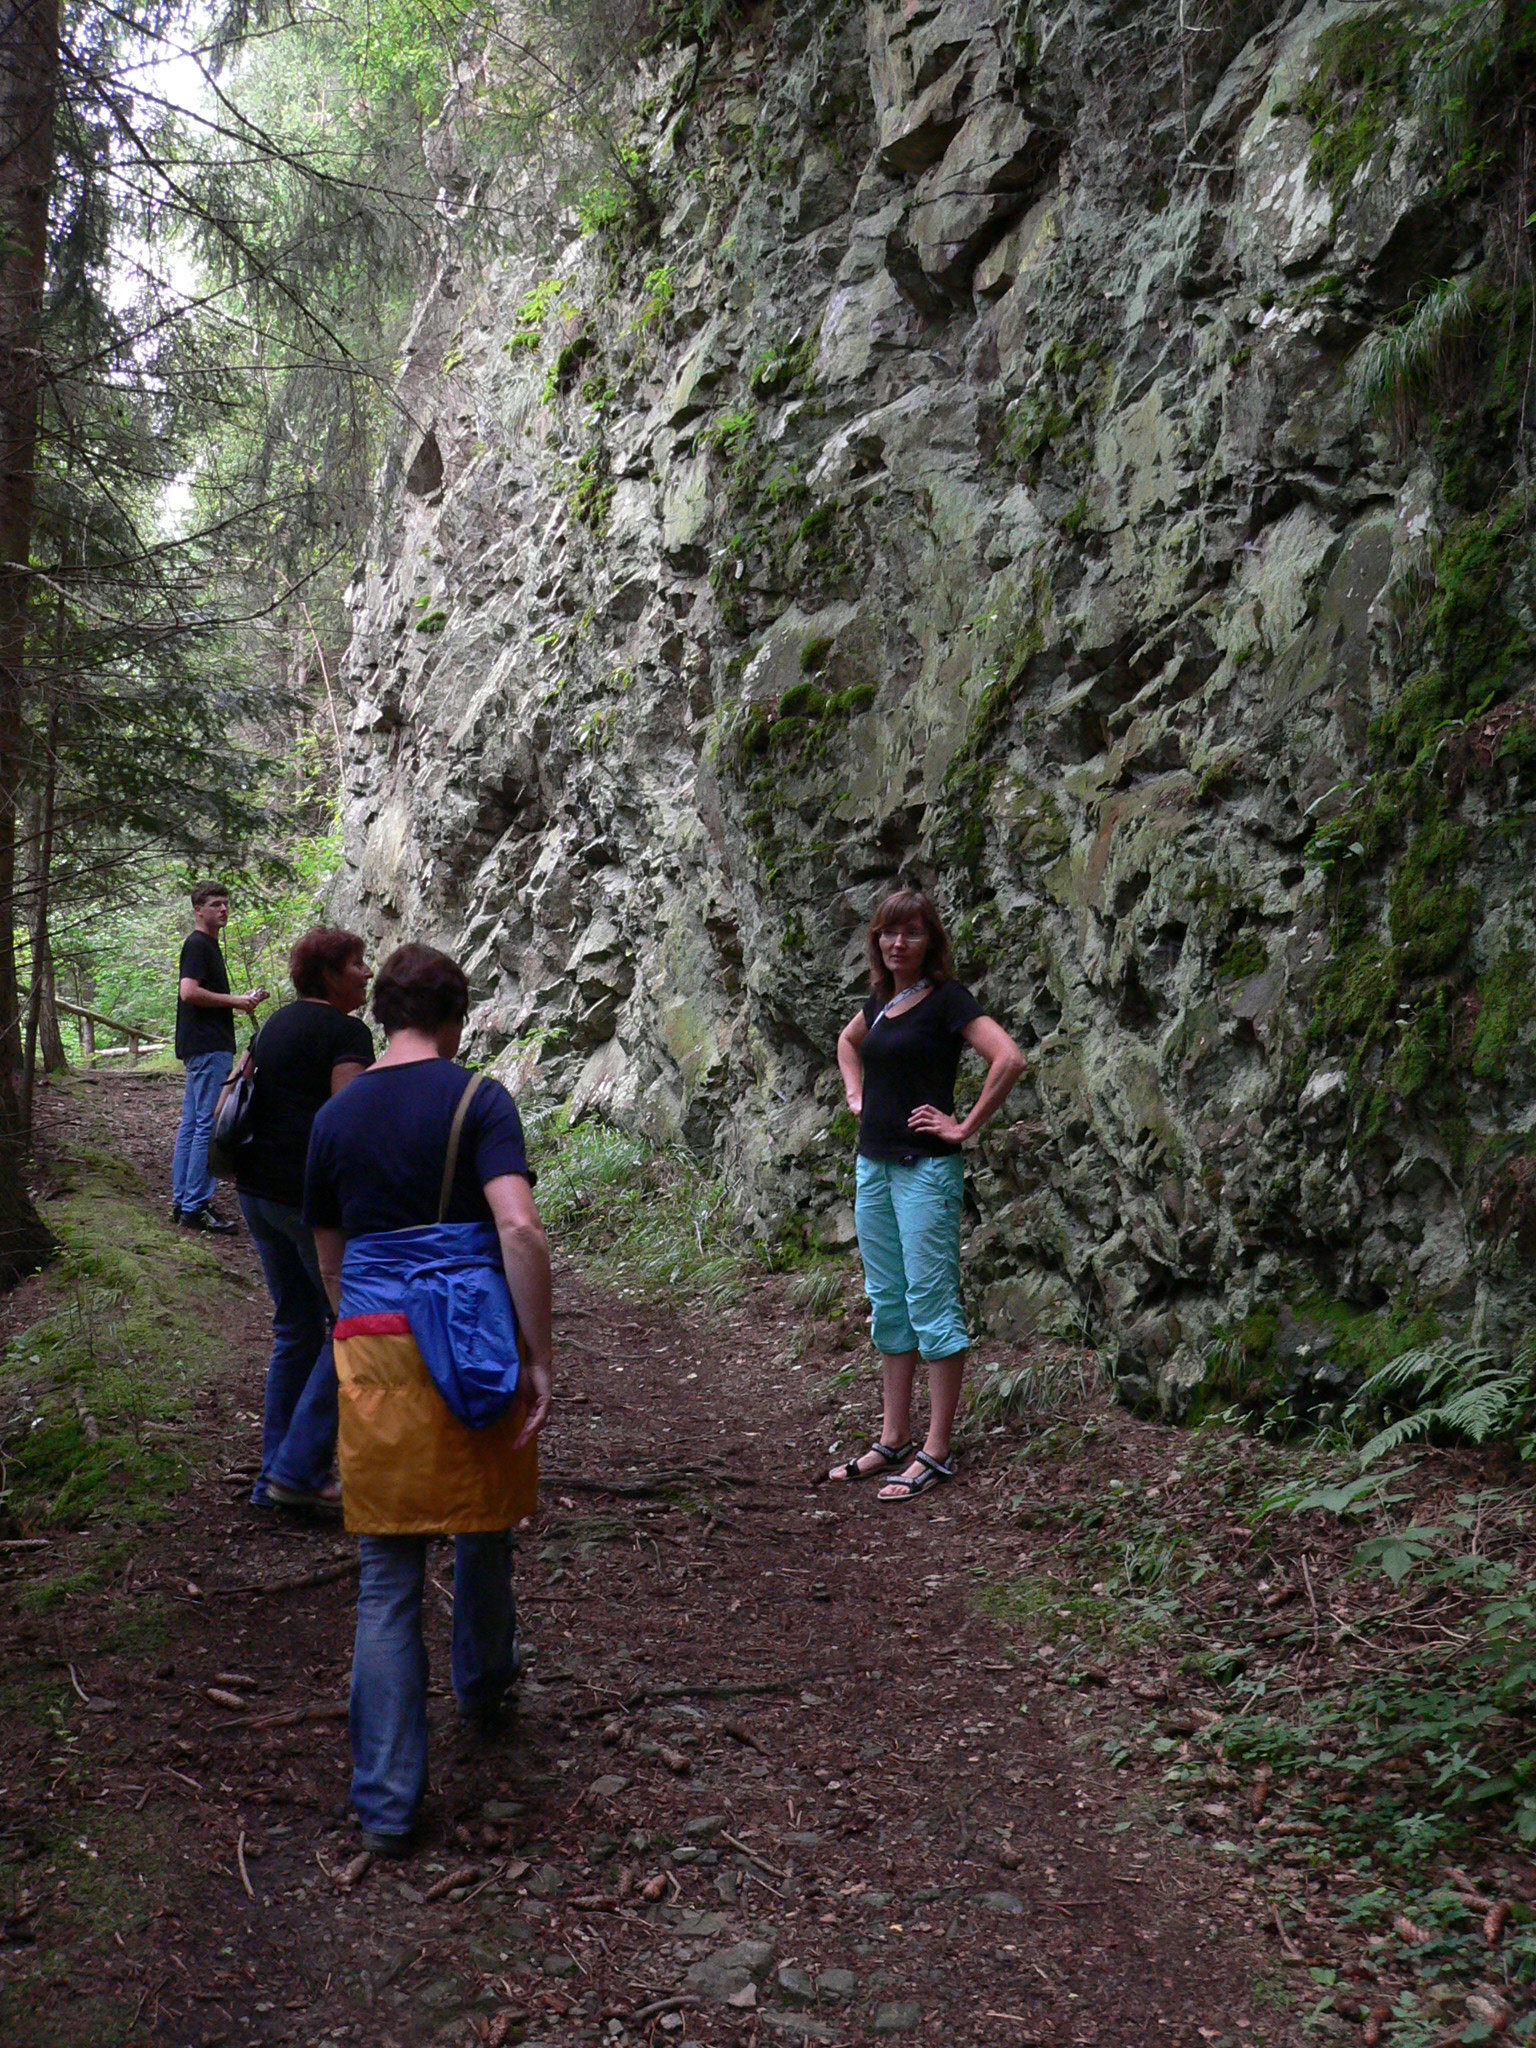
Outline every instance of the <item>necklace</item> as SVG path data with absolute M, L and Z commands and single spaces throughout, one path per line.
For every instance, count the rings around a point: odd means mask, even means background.
M 929 989 L 932 983 L 925 976 L 904 990 L 897 992 L 886 1005 L 884 1014 L 889 1014 L 900 1007 L 904 1007 L 921 994 Z

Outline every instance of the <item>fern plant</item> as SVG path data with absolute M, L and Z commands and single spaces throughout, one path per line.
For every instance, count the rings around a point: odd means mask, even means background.
M 1376 1370 L 1363 1385 L 1351 1408 L 1352 1415 L 1411 1400 L 1410 1408 L 1377 1432 L 1359 1452 L 1364 1467 L 1415 1439 L 1441 1434 L 1480 1444 L 1497 1437 L 1516 1441 L 1523 1458 L 1536 1451 L 1536 1336 L 1525 1339 L 1511 1362 L 1502 1361 L 1482 1345 L 1467 1341 L 1446 1342 L 1405 1352 Z

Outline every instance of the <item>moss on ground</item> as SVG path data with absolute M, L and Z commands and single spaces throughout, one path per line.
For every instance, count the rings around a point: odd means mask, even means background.
M 197 1388 L 208 1317 L 229 1281 L 211 1250 L 192 1237 L 170 1231 L 146 1208 L 132 1168 L 87 1152 L 75 1153 L 73 1192 L 49 1205 L 48 1220 L 63 1250 L 48 1279 L 49 1310 L 45 1317 L 11 1341 L 0 1364 L 1 1439 L 6 1469 L 4 1512 L 14 1526 L 39 1529 L 109 1514 L 151 1515 L 180 1488 L 184 1466 L 176 1441 Z M 68 1594 L 42 1590 L 45 1602 Z

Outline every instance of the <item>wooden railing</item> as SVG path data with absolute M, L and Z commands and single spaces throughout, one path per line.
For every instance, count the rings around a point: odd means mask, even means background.
M 91 1010 L 55 996 L 56 1010 L 75 1018 L 79 1025 L 82 1057 L 88 1059 L 127 1057 L 131 1064 L 136 1063 L 143 1052 L 163 1050 L 169 1041 L 155 1038 L 154 1028 L 125 1022 Z M 125 1045 L 107 1047 L 98 1052 L 95 1042 L 95 1033 L 98 1026 L 115 1032 L 126 1041 Z M 28 990 L 20 990 L 20 999 L 24 1007 L 30 998 Z

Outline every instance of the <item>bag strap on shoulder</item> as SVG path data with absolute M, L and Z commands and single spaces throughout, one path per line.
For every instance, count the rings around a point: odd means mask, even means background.
M 457 1167 L 461 1136 L 468 1108 L 484 1076 L 478 1073 L 471 1076 L 457 1104 L 450 1129 L 444 1172 L 441 1187 L 437 1221 L 444 1222 L 450 1201 Z

